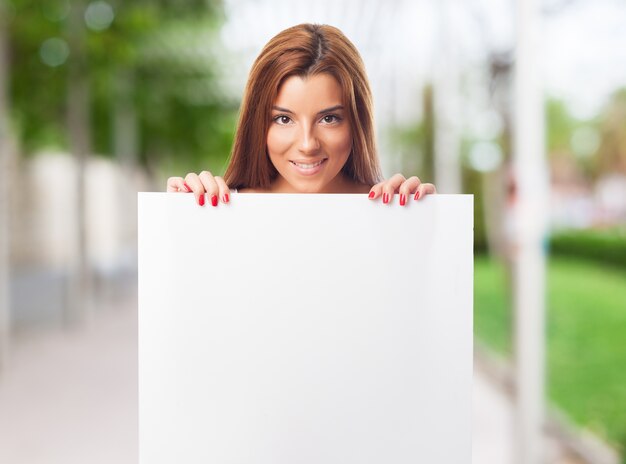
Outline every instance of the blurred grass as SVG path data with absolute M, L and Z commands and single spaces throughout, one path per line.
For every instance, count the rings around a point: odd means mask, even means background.
M 547 390 L 551 401 L 564 411 L 576 422 L 589 428 L 623 450 L 626 443 L 626 270 L 605 267 L 582 260 L 560 257 L 551 257 L 548 263 L 547 352 Z M 480 339 L 497 352 L 511 357 L 511 313 L 507 301 L 508 285 L 504 266 L 500 263 L 483 256 L 477 256 L 475 262 L 475 333 Z

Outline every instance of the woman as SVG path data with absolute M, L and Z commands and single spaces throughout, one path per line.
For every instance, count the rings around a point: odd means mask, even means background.
M 199 205 L 203 207 L 206 193 L 215 207 L 219 200 L 229 203 L 230 186 L 242 193 L 369 193 L 368 198 L 374 200 L 382 196 L 383 203 L 390 203 L 395 193 L 400 193 L 399 205 L 405 205 L 409 196 L 415 193 L 414 200 L 436 192 L 433 184 L 423 183 L 415 176 L 408 179 L 398 173 L 386 181 L 382 177 L 374 139 L 372 98 L 363 62 L 356 48 L 337 28 L 328 25 L 300 24 L 278 33 L 263 49 L 253 65 L 245 90 L 230 161 L 223 178 L 204 171 L 199 174 L 190 173 L 185 177 L 170 177 L 167 183 L 167 192 L 193 192 Z

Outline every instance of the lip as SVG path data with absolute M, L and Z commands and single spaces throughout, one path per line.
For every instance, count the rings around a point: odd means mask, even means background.
M 327 159 L 328 158 L 320 158 L 316 159 L 301 159 L 289 160 L 289 161 L 302 164 L 314 164 Z
M 324 168 L 328 158 L 323 158 L 325 159 L 315 161 L 307 160 L 308 161 L 294 160 L 290 160 L 290 164 L 296 171 L 302 175 L 306 176 L 310 176 L 314 175 Z M 322 161 L 320 165 L 319 165 L 314 168 L 307 169 L 299 167 L 293 163 L 314 164 L 320 161 Z

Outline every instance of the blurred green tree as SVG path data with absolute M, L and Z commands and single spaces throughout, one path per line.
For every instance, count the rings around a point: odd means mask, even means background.
M 595 154 L 594 173 L 597 176 L 609 173 L 616 172 L 626 175 L 626 88 L 621 88 L 613 93 L 599 118 L 599 128 L 601 136 L 601 141 L 598 149 Z
M 433 92 L 433 87 L 431 83 L 427 83 L 422 90 L 422 117 L 420 121 L 408 125 L 389 127 L 391 145 L 401 153 L 401 172 L 410 173 L 417 173 L 424 182 L 430 182 L 434 177 L 434 167 L 435 149 L 434 145 L 435 131 L 435 114 Z M 474 232 L 475 247 L 476 251 L 485 251 L 487 246 L 486 230 L 484 220 L 484 209 L 482 201 L 482 174 L 469 168 L 465 164 L 462 168 L 462 178 L 464 191 L 475 195 L 475 228 Z M 463 140 L 461 150 L 464 155 L 468 150 L 469 140 Z
M 117 157 L 123 168 L 121 177 L 125 179 L 138 162 L 154 174 L 164 164 L 169 172 L 198 170 L 202 162 L 223 161 L 227 156 L 232 140 L 237 104 L 222 97 L 218 80 L 218 62 L 211 51 L 219 45 L 219 29 L 224 17 L 222 0 L 138 0 L 131 2 L 115 0 L 54 0 L 5 0 L 5 28 L 9 52 L 11 118 L 26 154 L 51 146 L 72 152 L 75 156 L 77 168 L 75 217 L 71 227 L 75 232 L 71 266 L 66 321 L 80 321 L 89 310 L 90 272 L 87 257 L 85 202 L 85 168 L 87 155 L 95 152 L 101 155 Z M 134 194 L 127 188 L 120 196 L 128 215 Z M 120 178 L 120 188 L 127 184 Z
M 422 119 L 416 123 L 405 125 L 398 125 L 388 128 L 391 145 L 400 152 L 401 172 L 416 173 L 425 182 L 431 182 L 434 177 L 434 112 L 433 89 L 432 84 L 428 83 L 422 88 Z
M 575 129 L 580 126 L 581 122 L 572 116 L 565 101 L 555 98 L 547 98 L 545 103 L 546 125 L 546 145 L 548 156 L 557 152 L 562 153 L 571 154 L 570 140 Z
M 11 17 L 12 12 L 7 6 L 5 0 L 0 0 L 0 372 L 4 367 L 8 358 L 11 321 L 10 282 L 11 278 L 10 271 L 10 237 L 11 221 L 9 193 L 12 191 L 14 158 L 16 152 L 13 132 L 10 122 L 10 105 L 8 88 L 9 84 L 10 64 L 8 58 L 8 42 L 7 25 Z
M 133 2 L 111 1 L 72 2 L 61 0 L 38 2 L 31 0 L 7 0 L 13 12 L 9 26 L 12 84 L 13 118 L 27 154 L 47 145 L 67 149 L 70 145 L 66 128 L 67 97 L 78 74 L 74 74 L 66 86 L 73 60 L 84 59 L 82 67 L 89 86 L 88 108 L 90 150 L 105 155 L 127 156 L 149 167 L 170 160 L 174 165 L 195 166 L 208 158 L 225 159 L 231 145 L 238 102 L 223 98 L 216 77 L 219 73 L 217 60 L 211 50 L 219 44 L 219 29 L 224 17 L 222 1 L 184 0 L 174 2 L 139 0 Z M 76 10 L 84 20 L 84 45 L 73 36 L 77 26 L 71 27 L 72 10 Z

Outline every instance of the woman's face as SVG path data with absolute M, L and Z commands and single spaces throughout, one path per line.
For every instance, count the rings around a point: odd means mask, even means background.
M 328 74 L 323 73 L 304 78 L 297 76 L 292 76 L 286 79 L 281 86 L 271 114 L 271 122 L 267 137 L 267 147 L 270 159 L 279 174 L 272 185 L 272 191 L 290 193 L 298 192 L 307 193 L 336 193 L 341 192 L 347 181 L 340 172 L 349 157 L 352 146 L 351 128 L 346 116 L 348 110 L 344 108 L 341 87 L 335 78 Z

